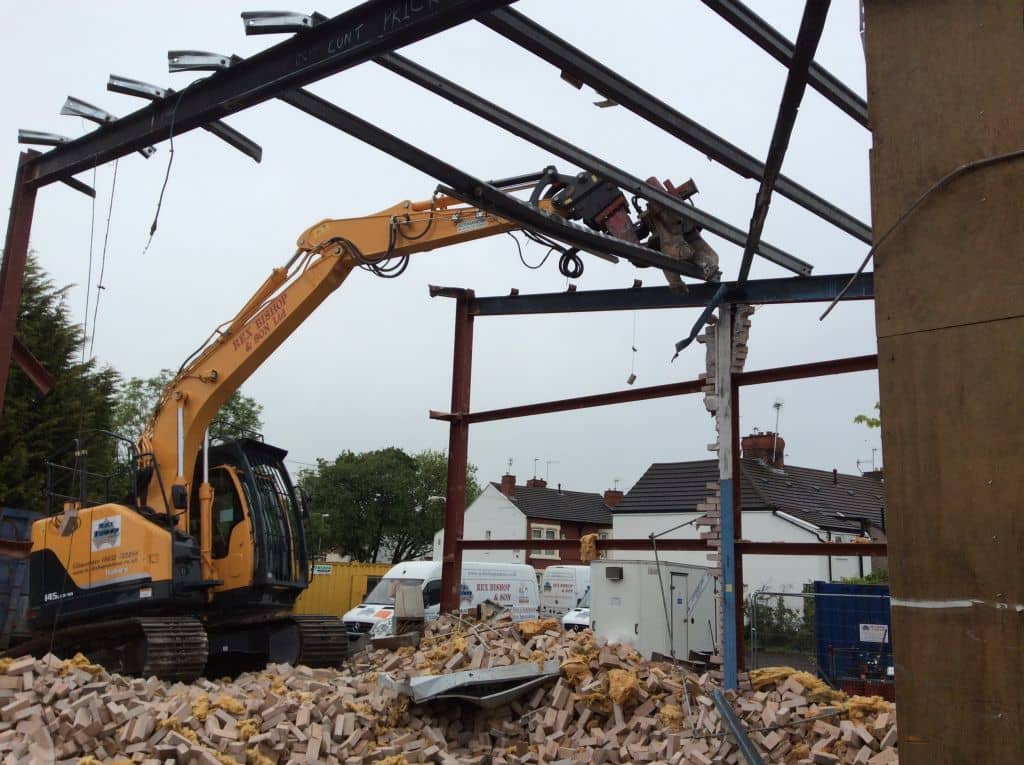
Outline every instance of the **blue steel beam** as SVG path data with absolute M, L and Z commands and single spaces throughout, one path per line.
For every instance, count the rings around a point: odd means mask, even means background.
M 677 308 L 705 308 L 714 297 L 722 285 L 715 283 L 688 284 L 688 293 L 681 295 L 665 287 L 634 288 L 484 297 L 477 297 L 470 310 L 477 316 L 521 315 Z M 746 303 L 760 305 L 832 301 L 851 277 L 848 273 L 805 277 L 794 277 L 748 281 L 740 287 L 734 282 L 725 283 L 726 292 L 722 303 Z M 873 274 L 869 272 L 857 276 L 843 300 L 870 300 L 874 298 Z

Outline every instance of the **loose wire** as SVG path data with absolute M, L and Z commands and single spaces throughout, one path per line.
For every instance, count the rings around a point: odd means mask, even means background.
M 99 305 L 102 292 L 105 288 L 103 284 L 110 229 L 116 186 L 119 159 L 114 162 L 113 176 L 103 246 L 101 254 L 101 264 L 97 287 L 97 294 L 94 306 L 92 323 L 93 333 L 90 339 L 89 356 L 93 356 L 93 351 L 95 339 Z
M 527 268 L 531 270 L 537 270 L 542 267 L 555 249 L 554 247 L 549 248 L 549 249 L 540 262 L 536 265 L 530 265 L 525 259 L 522 247 L 519 241 L 511 231 L 504 232 L 511 237 L 516 244 L 519 258 L 522 264 Z
M 1024 156 L 1024 149 L 1020 149 L 1007 153 L 988 157 L 961 165 L 937 181 L 918 197 L 915 202 L 902 213 L 869 250 L 859 267 L 821 315 L 819 321 L 824 320 L 848 291 L 867 265 L 878 249 L 927 198 L 954 179 L 966 173 L 983 167 L 1018 158 Z

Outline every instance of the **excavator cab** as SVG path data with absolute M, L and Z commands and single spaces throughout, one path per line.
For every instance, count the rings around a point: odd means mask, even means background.
M 261 609 L 290 609 L 298 595 L 308 586 L 308 564 L 304 530 L 307 511 L 303 497 L 293 485 L 284 463 L 286 451 L 253 438 L 214 443 L 209 450 L 209 479 L 214 495 L 211 511 L 212 542 L 211 555 L 216 581 L 212 587 L 211 607 L 214 612 L 236 612 L 239 607 Z M 199 540 L 201 527 L 199 492 L 204 456 L 199 453 L 189 504 L 189 534 Z

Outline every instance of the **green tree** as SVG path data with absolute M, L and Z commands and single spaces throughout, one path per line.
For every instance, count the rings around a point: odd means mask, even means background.
M 82 348 L 85 338 L 82 328 L 71 319 L 65 297 L 69 287 L 58 288 L 40 266 L 34 254 L 29 254 L 17 324 L 17 335 L 55 377 L 55 387 L 49 395 L 43 397 L 17 366 L 12 364 L 6 389 L 3 415 L 0 419 L 0 504 L 45 512 L 46 462 L 80 438 L 87 447 L 86 467 L 91 473 L 110 474 L 114 464 L 115 446 L 108 438 L 95 438 L 95 430 L 111 430 L 114 392 L 119 379 L 116 371 L 91 359 L 82 363 Z M 76 497 L 79 489 L 70 483 L 70 474 L 66 474 L 66 489 Z
M 878 416 L 873 416 L 866 414 L 858 414 L 853 421 L 857 424 L 862 424 L 871 429 L 881 428 L 880 409 L 880 403 L 876 402 L 874 406 L 874 410 L 879 413 Z
M 114 431 L 135 441 L 141 434 L 161 394 L 174 377 L 174 371 L 163 368 L 157 375 L 146 379 L 132 377 L 118 386 L 114 409 Z M 260 432 L 263 425 L 261 418 L 263 407 L 254 398 L 244 395 L 240 390 L 235 392 L 221 408 L 211 427 L 211 434 L 224 438 L 238 438 Z
M 312 547 L 314 551 L 332 548 L 357 560 L 373 562 L 385 557 L 395 563 L 422 555 L 431 548 L 434 533 L 443 526 L 447 463 L 444 453 L 430 450 L 411 456 L 399 448 L 390 448 L 362 453 L 344 452 L 332 461 L 318 459 L 316 468 L 300 474 L 299 483 L 312 497 Z M 480 494 L 474 465 L 467 472 L 467 503 Z

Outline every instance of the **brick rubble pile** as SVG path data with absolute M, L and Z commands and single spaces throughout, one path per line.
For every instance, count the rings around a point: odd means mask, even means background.
M 190 685 L 112 675 L 81 657 L 63 661 L 52 656 L 0 661 L 0 763 L 141 763 L 145 765 L 265 765 L 307 762 L 391 765 L 414 763 L 536 764 L 545 763 L 744 763 L 737 744 L 728 734 L 710 696 L 714 681 L 660 663 L 643 661 L 630 646 L 605 644 L 589 632 L 562 633 L 554 619 L 514 625 L 504 616 L 479 624 L 444 616 L 427 629 L 419 646 L 362 651 L 339 670 L 275 665 L 228 680 L 200 680 Z M 895 706 L 878 698 L 844 697 L 805 673 L 779 668 L 744 674 L 743 691 L 726 695 L 767 763 L 882 765 L 897 762 Z M 413 706 L 408 698 L 380 685 L 381 672 L 395 679 L 558 659 L 560 677 L 508 704 L 489 710 L 450 700 Z

